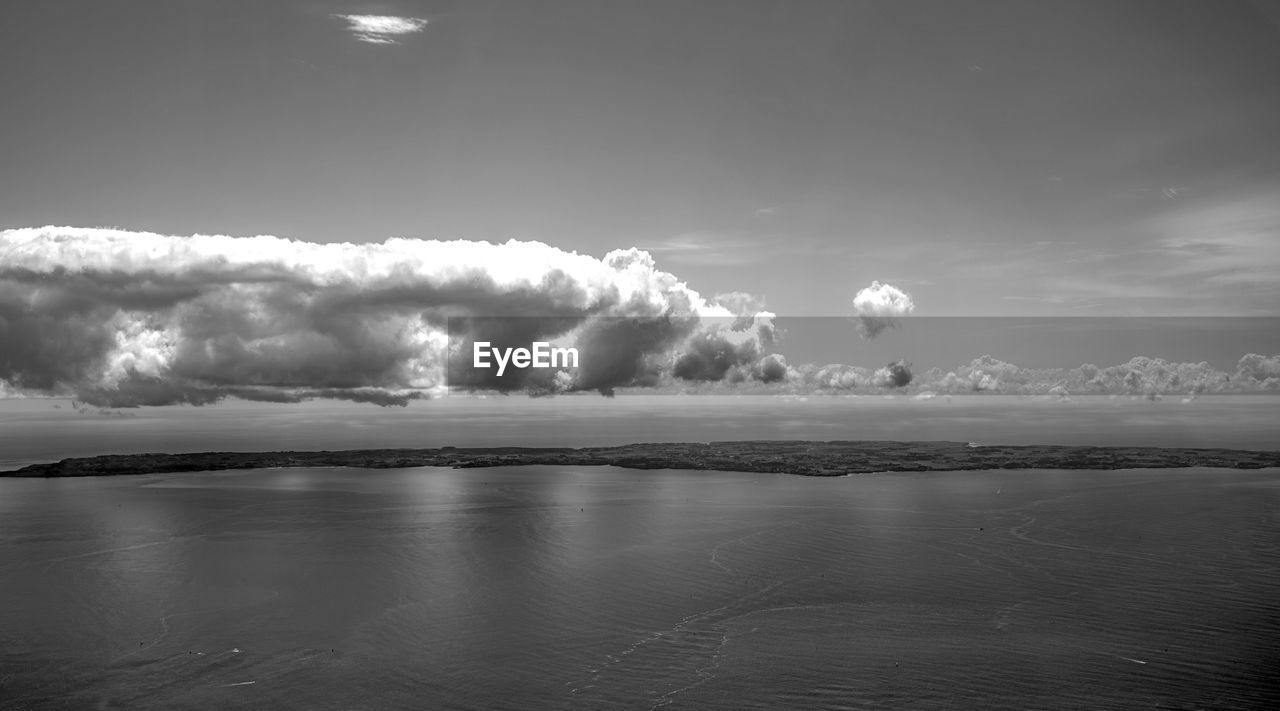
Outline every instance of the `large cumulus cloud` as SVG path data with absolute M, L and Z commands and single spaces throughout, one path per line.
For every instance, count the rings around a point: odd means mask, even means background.
M 642 384 L 681 353 L 720 337 L 735 341 L 735 362 L 759 359 L 764 336 L 771 337 L 771 314 L 742 312 L 752 301 L 746 297 L 724 300 L 738 310 L 705 299 L 673 275 L 659 270 L 647 253 L 635 249 L 613 251 L 600 260 L 533 242 L 504 243 L 391 239 L 375 244 L 318 244 L 272 237 L 174 236 L 109 229 L 48 227 L 0 231 L 0 381 L 7 391 L 70 394 L 91 403 L 115 406 L 213 402 L 227 396 L 286 402 L 318 396 L 397 405 L 440 390 L 445 385 L 449 318 L 462 325 L 464 342 L 487 339 L 497 343 L 572 338 L 580 345 L 582 367 L 575 372 L 540 373 L 496 385 L 542 392 Z M 749 328 L 711 328 L 702 322 L 746 317 Z M 502 332 L 484 331 L 499 322 Z

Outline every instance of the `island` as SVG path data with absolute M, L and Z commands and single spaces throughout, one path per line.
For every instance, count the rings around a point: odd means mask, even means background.
M 329 451 L 230 452 L 121 454 L 65 459 L 0 473 L 3 477 L 68 477 L 129 475 L 288 467 L 348 467 L 377 469 L 419 467 L 465 468 L 532 465 L 583 466 L 613 466 L 634 469 L 686 469 L 791 474 L 809 476 L 839 476 L 870 473 L 1008 469 L 1112 469 L 1210 467 L 1244 469 L 1280 467 L 1280 451 L 1146 447 L 1113 447 L 1058 445 L 978 445 L 963 442 L 845 441 L 732 441 L 704 443 L 652 443 L 600 447 L 566 448 L 495 447 L 479 448 L 391 449 Z

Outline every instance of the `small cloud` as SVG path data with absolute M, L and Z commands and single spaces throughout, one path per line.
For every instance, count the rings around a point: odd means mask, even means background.
M 759 208 L 754 211 L 754 215 L 758 217 L 763 217 L 775 215 L 779 210 L 779 208 L 775 206 L 767 206 Z
M 756 263 L 765 259 L 766 255 L 761 245 L 755 245 L 744 239 L 706 232 L 693 232 L 679 235 L 665 240 L 644 245 L 642 249 L 678 263 L 723 266 L 739 266 Z
M 427 19 L 382 15 L 360 15 L 334 14 L 332 17 L 346 21 L 349 29 L 360 41 L 377 44 L 397 44 L 395 36 L 420 32 L 428 25 Z
M 854 310 L 859 319 L 857 330 L 864 340 L 872 340 L 885 330 L 899 325 L 899 317 L 906 316 L 914 311 L 915 305 L 909 294 L 890 284 L 873 281 L 870 286 L 859 291 L 853 299 Z
M 1193 192 L 1192 188 L 1186 186 L 1173 184 L 1155 186 L 1137 186 L 1128 188 L 1119 193 L 1123 196 L 1135 198 L 1145 198 L 1156 196 L 1163 200 L 1170 201 L 1180 199 Z

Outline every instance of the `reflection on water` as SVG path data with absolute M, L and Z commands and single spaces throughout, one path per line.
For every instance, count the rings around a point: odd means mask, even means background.
M 1266 708 L 1280 636 L 1280 471 L 974 472 L 823 479 L 731 473 L 531 467 L 477 470 L 282 470 L 75 480 L 0 480 L 0 706 L 18 708 L 549 709 L 995 708 Z

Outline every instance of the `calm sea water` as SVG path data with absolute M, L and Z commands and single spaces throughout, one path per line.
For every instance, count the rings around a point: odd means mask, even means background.
M 830 479 L 706 472 L 532 467 L 476 470 L 301 469 L 68 480 L 0 480 L 0 707 L 8 709 L 854 709 L 1276 708 L 1280 640 L 1280 471 L 1017 471 L 882 475 Z

